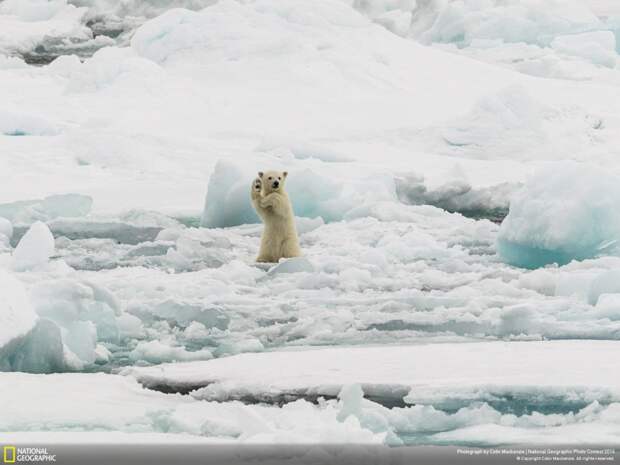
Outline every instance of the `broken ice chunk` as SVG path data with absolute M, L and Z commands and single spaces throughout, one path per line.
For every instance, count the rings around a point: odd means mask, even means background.
M 13 253 L 13 261 L 12 266 L 15 271 L 25 271 L 41 267 L 47 264 L 54 251 L 55 247 L 54 238 L 47 225 L 41 222 L 36 222 L 30 228 L 20 241 Z

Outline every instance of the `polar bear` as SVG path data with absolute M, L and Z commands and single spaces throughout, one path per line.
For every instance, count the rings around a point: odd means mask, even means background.
M 287 172 L 270 171 L 258 173 L 258 177 L 252 182 L 251 191 L 251 198 L 253 206 L 264 224 L 264 230 L 262 236 L 259 254 L 256 260 L 258 262 L 278 262 L 280 258 L 286 258 L 297 257 L 301 255 L 295 223 L 294 214 L 290 200 L 284 188 Z

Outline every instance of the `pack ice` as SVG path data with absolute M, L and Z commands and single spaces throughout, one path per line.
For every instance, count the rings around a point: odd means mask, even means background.
M 620 144 L 618 45 L 620 14 L 600 2 L 489 0 L 482 1 L 200 0 L 5 0 L 0 3 L 0 173 L 0 429 L 3 438 L 94 441 L 198 441 L 222 443 L 510 444 L 619 443 L 617 345 L 620 332 L 620 277 L 617 148 Z M 254 264 L 262 229 L 249 201 L 249 187 L 259 170 L 286 169 L 304 257 L 262 267 Z

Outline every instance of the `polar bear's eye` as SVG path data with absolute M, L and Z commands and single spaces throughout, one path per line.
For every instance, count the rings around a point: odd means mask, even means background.
M 278 180 L 281 180 L 281 177 L 278 177 Z
M 271 180 L 273 178 L 271 176 L 267 179 Z

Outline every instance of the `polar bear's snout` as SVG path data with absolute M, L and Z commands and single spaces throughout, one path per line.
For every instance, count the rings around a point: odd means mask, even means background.
M 275 189 L 277 189 L 279 187 L 280 183 L 278 180 L 275 180 L 272 184 L 272 188 Z

